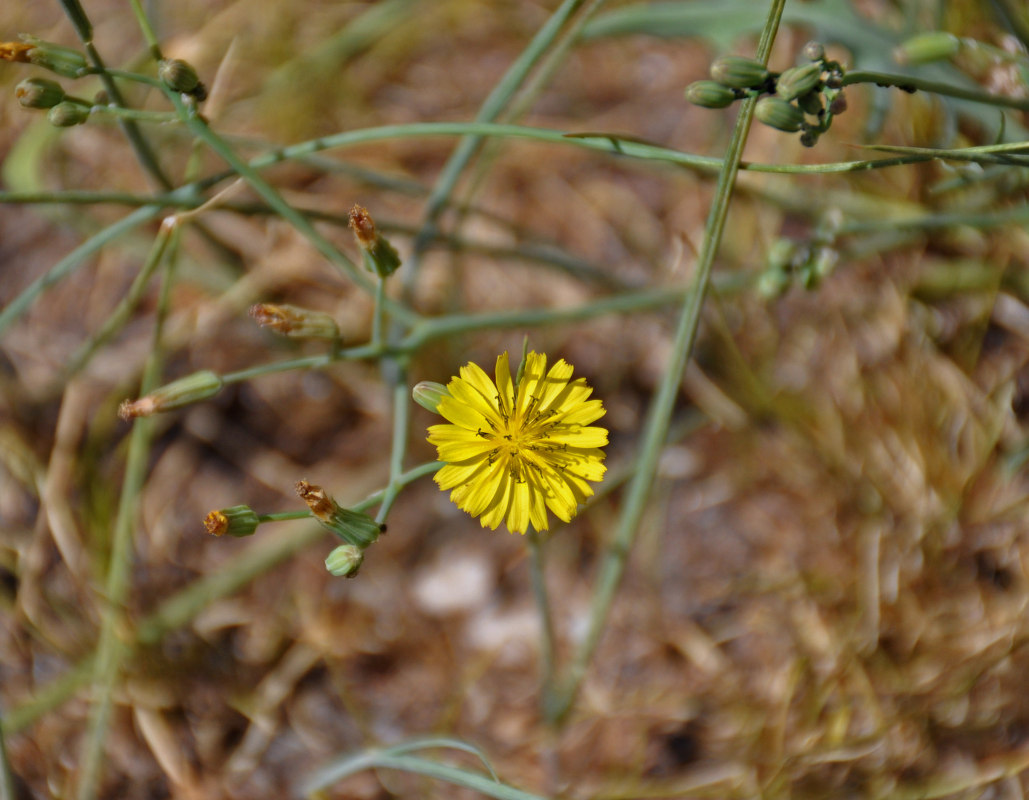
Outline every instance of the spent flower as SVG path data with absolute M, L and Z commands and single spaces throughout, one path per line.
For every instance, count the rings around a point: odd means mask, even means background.
M 589 398 L 592 391 L 583 378 L 572 379 L 573 367 L 562 359 L 547 369 L 547 355 L 529 352 L 525 357 L 517 383 L 512 379 L 507 352 L 497 358 L 494 382 L 477 364 L 469 363 L 447 385 L 448 396 L 440 397 L 437 411 L 450 422 L 429 427 L 428 441 L 436 446 L 440 460 L 447 463 L 434 476 L 441 490 L 451 492 L 451 499 L 459 508 L 480 519 L 481 526 L 495 529 L 504 521 L 511 532 L 525 533 L 529 526 L 541 531 L 549 528 L 547 508 L 566 523 L 576 514 L 580 505 L 594 492 L 589 482 L 601 481 L 605 472 L 603 446 L 608 443 L 607 429 L 590 425 L 606 413 L 600 400 Z

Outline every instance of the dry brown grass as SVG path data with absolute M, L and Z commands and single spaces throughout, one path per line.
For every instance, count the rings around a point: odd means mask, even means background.
M 522 540 L 482 531 L 427 480 L 406 490 L 356 581 L 333 579 L 322 566 L 329 542 L 309 548 L 134 655 L 119 686 L 107 750 L 104 797 L 283 797 L 306 771 L 339 753 L 437 731 L 478 743 L 509 784 L 567 797 L 1024 797 L 1029 763 L 1026 480 L 1011 458 L 1024 448 L 1029 315 L 1025 296 L 1001 280 L 1026 268 L 1024 234 L 1011 227 L 915 235 L 904 248 L 844 260 L 823 286 L 767 302 L 750 292 L 713 298 L 679 414 L 705 413 L 703 426 L 669 448 L 623 588 L 571 722 L 555 735 L 540 722 L 537 631 Z M 120 243 L 46 295 L 0 344 L 0 707 L 16 709 L 92 652 L 126 433 L 113 410 L 134 389 L 149 342 L 154 298 L 82 375 L 54 394 L 49 387 L 79 343 L 102 323 L 142 261 L 154 229 Z M 168 53 L 191 59 L 207 78 L 228 58 L 212 116 L 220 132 L 285 141 L 390 122 L 468 118 L 555 3 L 426 2 L 369 48 L 336 56 L 318 50 L 362 5 L 192 0 L 161 6 Z M 263 527 L 253 542 L 205 539 L 199 523 L 209 509 L 245 502 L 262 511 L 297 508 L 293 482 L 309 477 L 350 502 L 384 484 L 390 431 L 387 393 L 374 364 L 341 363 L 324 372 L 263 377 L 227 391 L 212 402 L 162 417 L 136 536 L 130 619 L 139 621 L 169 595 L 272 538 L 293 536 L 299 522 Z M 631 283 L 678 287 L 688 277 L 676 254 L 701 238 L 711 185 L 692 174 L 613 160 L 597 154 L 517 142 L 498 148 L 475 204 Z M 204 221 L 239 257 L 230 265 L 190 235 L 172 305 L 167 376 L 237 369 L 297 352 L 253 328 L 244 309 L 262 299 L 330 310 L 351 343 L 367 338 L 372 302 L 336 275 L 291 228 L 272 218 L 213 212 Z M 702 74 L 711 55 L 695 42 L 633 38 L 585 43 L 534 107 L 530 122 L 559 129 L 620 131 L 695 153 L 720 152 L 727 117 L 683 105 L 681 87 Z M 627 465 L 671 340 L 671 319 L 659 313 L 530 331 L 534 347 L 567 357 L 606 400 L 613 470 Z M 933 208 L 927 188 L 946 173 L 929 165 L 848 179 L 745 179 L 718 270 L 754 274 L 780 234 L 803 235 L 828 201 Z M 423 312 L 575 304 L 598 294 L 596 286 L 531 265 L 438 249 L 427 261 L 416 292 Z M 0 298 L 5 303 L 117 210 L 5 205 L 0 213 Z M 91 699 L 85 688 L 7 739 L 12 764 L 28 796 L 69 796 Z M 548 576 L 564 644 L 580 636 L 595 568 L 619 500 L 614 492 L 550 542 Z M 147 189 L 114 125 L 71 130 L 49 145 L 39 178 L 48 188 Z M 358 201 L 382 220 L 417 225 L 424 198 L 380 190 L 356 179 L 291 165 L 269 175 L 296 205 L 343 213 Z M 434 138 L 370 146 L 346 153 L 351 162 L 430 186 L 454 142 Z M 756 129 L 746 157 L 781 161 L 850 159 L 864 112 L 860 97 L 813 154 L 776 132 Z M 461 364 L 520 348 L 522 332 L 486 333 L 432 345 L 415 360 L 414 379 L 444 380 Z M 135 57 L 141 46 L 125 3 L 89 2 L 99 45 L 112 65 Z M 466 796 L 443 785 L 386 772 L 350 779 L 333 797 Z M 11 89 L 24 74 L 9 65 L 0 72 L 0 154 L 10 154 L 45 128 L 15 106 Z M 48 2 L 0 8 L 0 31 L 74 41 Z M 896 107 L 883 139 L 918 143 L 936 118 L 909 99 Z M 977 290 L 954 291 L 938 279 L 963 262 L 996 279 Z M 477 213 L 462 230 L 477 241 L 512 244 L 512 232 Z M 180 138 L 164 128 L 154 132 L 176 175 L 186 161 Z M 417 410 L 411 461 L 433 456 L 420 434 L 430 416 Z M 776 56 L 787 63 L 805 34 L 783 31 Z M 792 212 L 767 197 L 790 189 Z

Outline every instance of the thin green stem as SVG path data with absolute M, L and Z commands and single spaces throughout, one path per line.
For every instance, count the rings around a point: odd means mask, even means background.
M 386 282 L 385 279 L 380 277 L 375 290 L 372 324 L 371 345 L 381 347 L 383 343 L 385 287 Z
M 257 515 L 259 523 L 265 523 L 285 521 L 308 518 L 313 516 L 309 509 L 304 510 L 300 510 L 284 512 L 279 512 Z
M 979 90 L 960 87 L 950 84 L 927 80 L 914 76 L 863 70 L 847 71 L 843 78 L 843 86 L 868 83 L 883 87 L 896 88 L 909 93 L 922 91 L 988 105 L 1011 108 L 1023 111 L 1029 111 L 1029 98 L 1019 98 L 1002 96 Z
M 283 200 L 280 194 L 258 174 L 258 170 L 239 157 L 227 142 L 210 128 L 203 118 L 192 112 L 174 92 L 166 89 L 166 95 L 171 101 L 182 119 L 196 136 L 203 141 L 243 178 L 265 202 L 288 222 L 316 248 L 331 263 L 343 270 L 353 282 L 371 294 L 376 290 L 373 283 L 347 256 L 318 231 L 306 217 Z M 407 324 L 414 324 L 419 316 L 403 305 L 393 302 L 386 298 L 384 303 L 395 318 Z
M 575 13 L 586 0 L 565 0 L 549 18 L 486 98 L 476 116 L 476 122 L 489 122 L 496 119 L 537 62 L 552 44 L 569 18 Z M 447 204 L 461 174 L 482 142 L 482 138 L 473 134 L 463 139 L 455 149 L 444 166 L 427 201 L 422 221 L 421 232 L 415 239 L 405 275 L 406 287 L 409 291 L 419 267 L 422 255 L 435 234 L 436 222 Z
M 613 538 L 601 565 L 591 605 L 587 633 L 576 650 L 564 682 L 545 711 L 551 724 L 559 724 L 566 719 L 574 704 L 583 678 L 601 637 L 655 478 L 658 458 L 668 434 L 670 419 L 695 338 L 715 256 L 723 234 L 740 159 L 752 121 L 756 98 L 751 97 L 742 102 L 718 182 L 706 226 L 706 232 L 697 263 L 694 281 L 683 305 L 669 362 L 649 410 L 635 471 L 627 489 Z M 766 64 L 782 16 L 785 0 L 773 0 L 757 51 L 756 59 Z
M 96 797 L 102 770 L 103 755 L 113 702 L 114 689 L 121 674 L 123 662 L 130 646 L 121 639 L 120 629 L 124 627 L 125 611 L 124 606 L 130 581 L 133 532 L 136 528 L 138 503 L 145 479 L 153 429 L 153 420 L 141 418 L 134 422 L 130 437 L 124 477 L 114 527 L 94 674 L 95 695 L 84 747 L 78 797 L 82 800 L 91 800 Z M 141 395 L 148 393 L 159 385 L 163 358 L 162 340 L 164 323 L 169 305 L 174 260 L 171 256 L 160 297 L 150 353 L 145 366 L 141 386 Z M 163 253 L 167 243 L 159 240 L 154 247 Z M 177 244 L 179 228 L 174 228 L 172 248 Z
M 530 527 L 526 535 L 530 557 L 530 573 L 533 596 L 541 626 L 540 657 L 542 703 L 545 709 L 550 703 L 549 699 L 554 691 L 555 661 L 555 647 L 556 639 L 553 621 L 553 616 L 545 581 L 545 564 L 543 550 L 544 541 L 539 532 Z
M 99 331 L 95 334 L 75 352 L 64 367 L 60 380 L 61 385 L 82 369 L 89 361 L 98 349 L 123 327 L 140 301 L 150 279 L 160 264 L 171 236 L 172 227 L 168 225 L 162 225 L 148 256 L 142 267 L 136 275 L 126 294 L 109 316 Z
M 15 788 L 13 771 L 10 764 L 7 750 L 2 716 L 0 716 L 0 800 L 16 800 Z
M 163 124 L 176 123 L 180 121 L 178 115 L 173 112 L 167 112 L 126 108 L 111 104 L 101 104 L 99 105 L 91 105 L 89 109 L 91 114 L 103 114 L 123 120 L 133 120 L 139 122 L 156 123 Z
M 384 371 L 392 369 L 396 374 L 387 376 L 388 383 L 392 386 L 393 424 L 390 460 L 390 478 L 375 520 L 380 523 L 385 522 L 403 484 L 401 483 L 403 463 L 406 454 L 410 414 L 410 391 L 408 386 L 406 368 L 389 359 L 383 363 Z
M 226 568 L 199 579 L 167 600 L 153 613 L 142 621 L 137 630 L 136 641 L 144 645 L 156 643 L 166 633 L 187 623 L 198 613 L 212 603 L 239 590 L 260 575 L 287 560 L 296 553 L 327 536 L 325 529 L 318 524 L 300 528 L 293 536 L 268 537 L 234 559 Z M 401 488 L 439 469 L 443 465 L 435 461 L 421 464 L 397 477 L 395 485 Z M 357 511 L 365 511 L 383 500 L 389 490 L 388 486 L 371 494 L 363 500 L 347 507 Z
M 111 242 L 135 228 L 159 216 L 162 211 L 160 207 L 143 207 L 97 233 L 59 261 L 45 274 L 34 281 L 4 308 L 0 312 L 0 335 L 47 289 L 71 273 L 89 257 Z
M 93 28 L 78 0 L 59 0 L 82 42 L 93 71 L 98 75 L 111 102 L 117 106 L 126 107 L 127 103 L 93 43 Z M 171 189 L 172 183 L 162 169 L 155 153 L 133 119 L 120 119 L 119 123 L 136 156 L 138 161 L 154 182 L 164 189 Z
M 142 6 L 139 0 L 130 0 L 130 4 L 134 15 L 146 41 L 147 41 L 151 56 L 156 61 L 160 61 L 163 57 L 158 39 Z

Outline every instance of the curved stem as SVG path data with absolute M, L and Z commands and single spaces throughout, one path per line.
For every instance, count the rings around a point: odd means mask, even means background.
M 844 73 L 843 81 L 844 86 L 865 83 L 871 83 L 881 87 L 896 88 L 909 93 L 923 91 L 983 104 L 1012 108 L 1023 111 L 1029 111 L 1029 98 L 1015 98 L 993 94 L 980 90 L 964 88 L 950 84 L 927 80 L 913 76 L 865 70 L 855 70 Z
M 699 324 L 701 307 L 709 284 L 714 258 L 722 238 L 741 155 L 752 121 L 756 98 L 748 98 L 741 105 L 708 217 L 705 236 L 698 259 L 695 278 L 680 315 L 670 362 L 650 406 L 635 471 L 626 492 L 613 539 L 604 556 L 594 593 L 586 635 L 575 652 L 565 680 L 546 711 L 549 720 L 553 725 L 563 722 L 573 707 L 580 685 L 600 639 L 645 507 L 656 472 L 658 458 L 668 433 L 670 418 Z M 758 48 L 756 59 L 766 64 L 786 0 L 773 0 Z

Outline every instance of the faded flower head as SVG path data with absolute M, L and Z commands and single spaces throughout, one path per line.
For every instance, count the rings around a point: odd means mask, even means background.
M 434 476 L 441 490 L 451 490 L 452 501 L 492 530 L 504 521 L 511 532 L 525 533 L 529 526 L 541 531 L 549 528 L 547 508 L 566 523 L 577 513 L 579 505 L 594 493 L 590 483 L 600 481 L 605 473 L 603 446 L 608 443 L 607 429 L 590 425 L 605 414 L 601 400 L 589 400 L 592 390 L 581 377 L 572 381 L 573 366 L 560 359 L 547 370 L 547 356 L 532 351 L 527 354 L 516 385 L 511 375 L 507 352 L 497 358 L 494 382 L 478 365 L 469 362 L 447 386 L 449 395 L 440 398 L 437 411 L 450 422 L 429 427 L 428 441 L 437 447 L 440 460 L 447 463 Z

